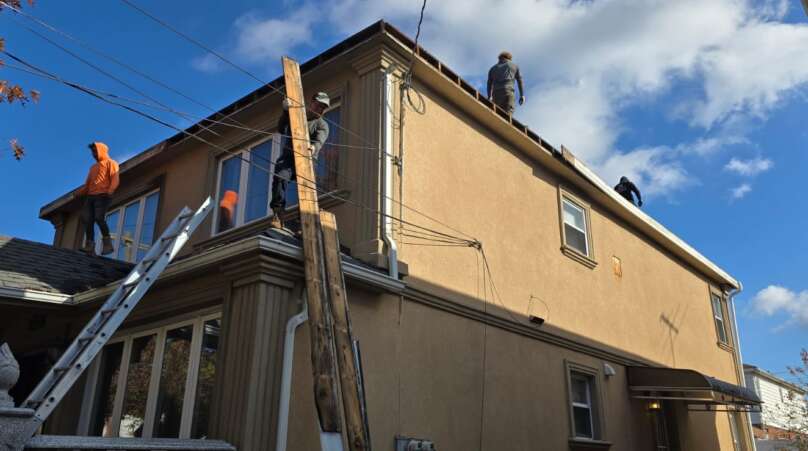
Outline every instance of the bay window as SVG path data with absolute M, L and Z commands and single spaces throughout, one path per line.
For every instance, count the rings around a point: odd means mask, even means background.
M 134 334 L 117 336 L 110 341 L 95 360 L 88 374 L 84 411 L 87 415 L 81 423 L 79 434 L 86 433 L 97 436 L 130 437 L 200 438 L 207 436 L 212 394 L 215 379 L 221 322 L 219 314 L 200 317 Z
M 226 154 L 218 163 L 217 178 L 217 194 L 214 224 L 214 235 L 271 215 L 269 204 L 271 200 L 271 189 L 274 172 L 274 164 L 288 138 L 275 134 L 270 138 L 251 145 L 238 151 Z M 338 126 L 341 122 L 341 112 L 338 101 L 332 101 L 332 107 L 324 113 L 324 117 L 329 124 L 329 137 L 321 149 L 315 166 L 318 188 L 325 191 L 330 191 L 336 188 L 337 183 L 338 145 L 341 134 Z M 288 185 L 286 195 L 287 205 L 292 206 L 298 203 L 297 188 L 293 183 Z

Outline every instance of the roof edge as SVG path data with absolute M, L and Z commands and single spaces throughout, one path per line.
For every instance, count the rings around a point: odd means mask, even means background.
M 0 298 L 6 298 L 54 304 L 69 304 L 71 300 L 72 295 L 25 289 L 4 287 L 0 287 Z

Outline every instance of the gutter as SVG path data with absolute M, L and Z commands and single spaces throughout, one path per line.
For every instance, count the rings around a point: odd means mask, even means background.
M 56 304 L 69 304 L 72 297 L 71 295 L 34 290 L 22 289 L 16 288 L 0 287 L 0 298 L 8 298 L 47 303 Z
M 738 282 L 738 286 L 728 291 L 728 303 L 731 307 L 729 311 L 731 319 L 733 331 L 733 339 L 735 344 L 734 349 L 737 365 L 737 370 L 739 378 L 739 385 L 746 387 L 745 373 L 743 367 L 743 363 L 741 351 L 741 346 L 737 324 L 735 302 L 735 298 L 743 289 L 742 283 Z M 747 433 L 751 443 L 751 451 L 757 451 L 753 429 L 752 428 L 751 413 L 746 411 L 747 427 Z
M 219 264 L 224 260 L 235 258 L 244 253 L 249 252 L 257 248 L 265 252 L 303 262 L 303 249 L 297 245 L 263 236 L 254 236 L 233 243 L 210 249 L 172 263 L 166 269 L 160 276 L 157 282 L 159 283 L 188 272 Z M 363 283 L 370 286 L 386 290 L 397 294 L 402 292 L 406 286 L 404 282 L 394 279 L 383 273 L 368 268 L 350 261 L 342 256 L 343 271 L 347 279 Z M 89 290 L 73 296 L 70 304 L 80 304 L 111 294 L 117 287 L 119 280 L 104 287 Z
M 308 319 L 308 306 L 304 296 L 302 310 L 297 314 L 291 317 L 286 324 L 286 333 L 284 341 L 283 359 L 281 389 L 279 405 L 279 415 L 277 429 L 276 451 L 286 451 L 291 391 L 294 350 L 295 333 L 298 327 Z
M 397 246 L 392 235 L 392 229 L 393 207 L 392 203 L 393 185 L 392 138 L 393 130 L 392 115 L 390 110 L 392 106 L 392 86 L 391 75 L 389 71 L 385 71 L 383 75 L 382 92 L 382 120 L 383 146 L 382 151 L 384 155 L 383 161 L 381 201 L 383 215 L 381 219 L 382 231 L 382 238 L 387 248 L 388 266 L 389 276 L 394 279 L 399 279 L 397 252 Z

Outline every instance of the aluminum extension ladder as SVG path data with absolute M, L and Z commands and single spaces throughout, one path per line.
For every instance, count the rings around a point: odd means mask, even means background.
M 33 409 L 35 413 L 26 431 L 27 437 L 32 437 L 99 352 L 116 331 L 170 262 L 174 259 L 195 230 L 211 210 L 211 200 L 209 196 L 195 212 L 186 207 L 177 216 L 153 245 L 145 256 L 133 269 L 101 307 L 35 389 L 20 407 Z

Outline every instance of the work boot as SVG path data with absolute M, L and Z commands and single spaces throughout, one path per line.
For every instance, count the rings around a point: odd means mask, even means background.
M 93 241 L 86 241 L 84 245 L 84 246 L 79 250 L 90 255 L 95 255 L 95 242 Z
M 273 228 L 278 229 L 283 229 L 283 223 L 281 219 L 278 211 L 275 211 L 270 221 L 269 227 Z
M 110 237 L 103 237 L 102 240 L 102 250 L 101 254 L 104 255 L 111 254 L 114 250 L 112 242 Z

